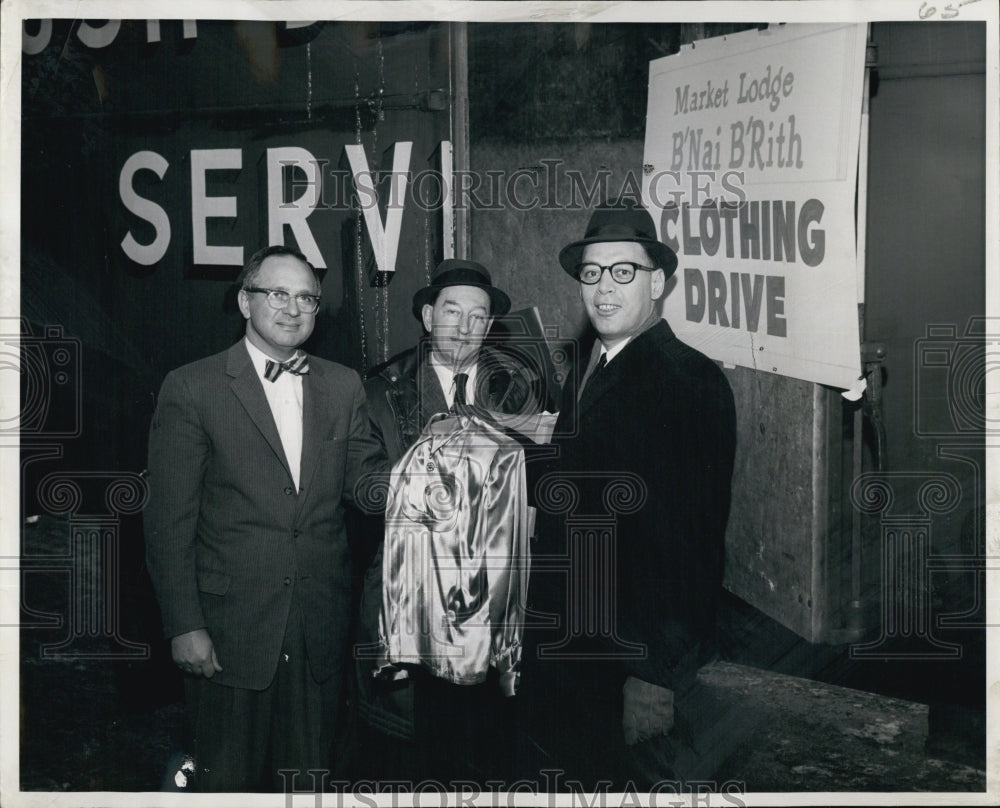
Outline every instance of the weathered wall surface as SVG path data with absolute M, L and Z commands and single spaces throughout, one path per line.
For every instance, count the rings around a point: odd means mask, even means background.
M 487 172 L 495 172 L 508 196 L 472 210 L 472 256 L 487 265 L 512 298 L 514 307 L 537 306 L 544 324 L 553 328 L 561 340 L 579 339 L 583 354 L 592 340 L 576 284 L 557 263 L 560 247 L 583 237 L 591 211 L 601 199 L 641 195 L 648 61 L 666 54 L 683 40 L 726 32 L 705 27 L 665 26 L 516 26 L 485 41 L 470 28 L 471 168 L 483 175 L 483 199 L 487 198 Z M 739 431 L 733 502 L 727 538 L 727 587 L 805 637 L 812 634 L 818 605 L 813 507 L 817 495 L 813 447 L 814 413 L 813 384 L 738 368 L 726 371 L 736 397 Z M 520 42 L 517 50 L 504 49 L 504 36 Z
M 489 267 L 498 283 L 510 293 L 514 309 L 536 305 L 544 323 L 555 327 L 561 340 L 582 336 L 588 326 L 576 282 L 562 269 L 557 258 L 561 247 L 583 237 L 591 211 L 597 200 L 587 200 L 587 191 L 600 189 L 599 177 L 606 177 L 606 187 L 616 196 L 628 176 L 641 176 L 642 141 L 633 139 L 566 144 L 508 143 L 490 142 L 476 143 L 472 150 L 472 169 L 477 171 L 496 170 L 508 178 L 524 171 L 512 187 L 522 200 L 539 203 L 521 211 L 508 203 L 496 208 L 472 211 L 473 257 Z
M 817 615 L 823 611 L 821 584 L 817 568 L 826 534 L 817 535 L 814 514 L 815 502 L 826 496 L 825 477 L 815 472 L 826 459 L 813 450 L 816 427 L 824 425 L 824 411 L 817 411 L 815 385 L 795 379 L 739 368 L 727 371 L 737 405 L 738 439 L 731 514 L 727 534 L 725 584 L 730 590 L 801 635 L 811 639 L 817 630 Z
M 872 26 L 872 38 L 880 49 L 871 108 L 866 339 L 886 344 L 882 416 L 887 428 L 887 478 L 895 496 L 892 513 L 858 515 L 849 493 L 856 472 L 851 458 L 856 406 L 813 384 L 744 369 L 729 370 L 739 415 L 739 446 L 727 546 L 727 586 L 746 601 L 804 637 L 818 641 L 857 627 L 860 616 L 869 628 L 879 629 L 886 565 L 906 560 L 886 560 L 882 529 L 886 516 L 907 518 L 935 553 L 975 554 L 982 532 L 982 328 L 983 250 L 983 114 L 984 32 L 982 24 L 925 26 L 897 23 Z M 575 285 L 557 264 L 558 249 L 583 235 L 590 211 L 600 199 L 640 194 L 649 60 L 675 52 L 679 44 L 731 33 L 748 25 L 514 25 L 470 31 L 471 157 L 473 170 L 500 177 L 499 198 L 472 211 L 472 253 L 492 268 L 518 307 L 534 305 L 560 339 L 589 338 Z M 935 561 L 940 571 L 909 569 L 898 572 L 923 576 L 910 596 L 923 604 L 946 583 L 961 578 Z M 965 493 L 947 507 L 926 498 L 925 486 L 952 482 Z M 864 425 L 863 471 L 873 470 L 873 431 Z M 860 519 L 860 544 L 852 545 L 853 518 Z M 974 581 L 966 573 L 963 579 L 975 599 Z

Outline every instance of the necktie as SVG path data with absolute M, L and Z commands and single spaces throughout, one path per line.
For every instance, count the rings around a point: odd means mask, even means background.
M 466 383 L 468 379 L 468 375 L 464 373 L 459 373 L 454 375 L 455 389 L 453 404 L 453 409 L 459 407 L 463 407 L 467 405 L 466 396 Z
M 309 372 L 308 359 L 308 355 L 304 353 L 300 353 L 285 362 L 276 362 L 271 360 L 267 360 L 265 366 L 265 378 L 269 381 L 274 382 L 280 376 L 282 372 L 287 372 L 296 375 L 304 375 Z
M 607 363 L 607 352 L 601 354 L 598 362 L 594 368 L 585 385 L 584 384 L 584 389 L 592 385 L 594 380 L 605 367 Z

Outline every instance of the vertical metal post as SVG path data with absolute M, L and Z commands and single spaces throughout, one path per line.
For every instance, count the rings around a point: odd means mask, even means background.
M 812 603 L 809 607 L 809 640 L 816 643 L 827 628 L 826 624 L 829 614 L 826 594 L 829 571 L 824 550 L 830 540 L 830 468 L 831 458 L 830 447 L 831 397 L 826 388 L 818 384 L 812 384 L 812 408 L 813 414 L 812 437 L 812 499 L 810 592 Z
M 860 340 L 865 346 L 865 323 L 867 202 L 871 72 L 877 63 L 877 48 L 871 40 L 871 29 L 870 24 L 867 29 L 864 80 L 863 85 L 859 143 L 857 210 L 857 296 L 859 308 Z M 858 634 L 864 630 L 864 620 L 862 594 L 863 556 L 862 516 L 858 509 L 854 509 L 852 514 L 851 557 L 851 589 L 846 618 L 848 632 Z M 853 423 L 853 455 L 852 462 L 854 479 L 858 479 L 863 472 L 863 408 L 858 408 L 854 414 Z M 870 365 L 864 364 L 868 396 L 877 395 L 878 390 L 872 390 L 872 385 L 881 385 L 880 366 L 876 366 L 874 373 L 870 372 Z
M 468 38 L 467 23 L 454 21 L 451 25 L 452 62 L 451 66 L 453 95 L 452 114 L 452 142 L 454 146 L 454 176 L 460 180 L 470 169 L 468 63 Z M 467 200 L 460 198 L 454 212 L 455 240 L 455 257 L 468 260 L 471 252 L 471 240 L 469 211 Z
M 865 304 L 865 269 L 866 247 L 868 152 L 870 109 L 870 77 L 872 68 L 876 66 L 877 48 L 870 40 L 871 34 L 869 25 L 866 40 L 865 66 L 862 97 L 862 106 L 860 122 L 858 169 L 857 226 L 856 252 L 857 256 L 857 298 L 861 306 Z M 864 339 L 863 332 L 860 338 Z

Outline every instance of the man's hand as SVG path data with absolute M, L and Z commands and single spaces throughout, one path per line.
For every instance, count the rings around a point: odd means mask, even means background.
M 216 672 L 223 671 L 216 655 L 213 643 L 206 629 L 199 629 L 172 637 L 171 646 L 173 661 L 185 673 L 211 678 Z
M 654 736 L 668 734 L 674 725 L 674 694 L 672 690 L 629 676 L 623 688 L 624 702 L 623 727 L 626 745 L 630 745 L 644 741 Z

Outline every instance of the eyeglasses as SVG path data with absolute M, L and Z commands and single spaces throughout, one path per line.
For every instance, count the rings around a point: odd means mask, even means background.
M 243 291 L 250 293 L 262 293 L 266 295 L 268 304 L 272 309 L 281 310 L 286 308 L 292 296 L 289 292 L 284 290 L 253 287 L 246 287 Z M 317 311 L 321 300 L 321 296 L 303 293 L 293 295 L 297 306 L 301 312 L 309 314 Z
M 627 284 L 633 281 L 637 270 L 653 271 L 657 268 L 640 265 L 633 262 L 617 262 L 609 266 L 604 266 L 594 263 L 584 263 L 577 266 L 576 271 L 576 277 L 582 284 L 593 285 L 599 282 L 605 270 L 609 271 L 612 278 L 616 283 Z

